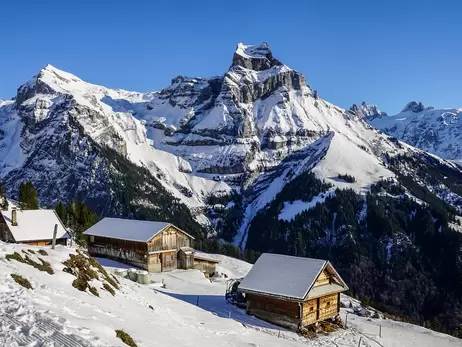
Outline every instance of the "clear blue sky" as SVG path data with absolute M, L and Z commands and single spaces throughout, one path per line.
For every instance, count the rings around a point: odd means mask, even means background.
M 236 42 L 253 43 L 268 42 L 275 56 L 289 66 L 302 72 L 311 86 L 318 90 L 321 97 L 343 107 L 365 100 L 379 105 L 381 109 L 392 114 L 398 112 L 409 100 L 421 100 L 426 104 L 438 107 L 462 107 L 462 1 L 452 0 L 427 1 L 423 0 L 337 0 L 195 1 L 89 0 L 59 1 L 8 0 L 0 6 L 0 98 L 10 98 L 15 94 L 16 88 L 48 63 L 75 74 L 85 80 L 109 87 L 143 91 L 158 90 L 168 86 L 172 78 L 178 75 L 208 76 L 221 74 L 229 67 Z

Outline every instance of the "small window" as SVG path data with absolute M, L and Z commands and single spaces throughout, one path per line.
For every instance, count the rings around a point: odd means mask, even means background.
M 165 258 L 166 261 L 171 261 L 172 260 L 172 256 L 170 255 L 166 255 Z
M 94 242 L 94 237 L 92 234 L 90 237 L 90 242 L 94 243 L 92 242 Z
M 329 300 L 326 305 L 329 306 L 330 306 L 331 302 Z
M 314 311 L 314 307 L 312 305 L 310 308 L 310 312 L 313 312 Z

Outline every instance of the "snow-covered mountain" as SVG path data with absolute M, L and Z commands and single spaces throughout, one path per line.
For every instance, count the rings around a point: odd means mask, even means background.
M 381 133 L 366 123 L 366 119 L 379 121 L 389 118 L 376 107 L 363 103 L 348 111 L 319 98 L 306 84 L 304 76 L 276 59 L 266 43 L 251 46 L 240 43 L 236 47 L 230 68 L 222 75 L 208 78 L 175 77 L 170 86 L 158 92 L 142 93 L 111 89 L 88 83 L 73 75 L 48 65 L 35 76 L 20 87 L 14 100 L 0 101 L 0 176 L 9 194 L 15 196 L 21 181 L 31 180 L 37 188 L 41 205 L 52 205 L 58 200 L 83 199 L 101 214 L 113 214 L 147 218 L 180 219 L 186 210 L 201 225 L 216 225 L 204 214 L 209 197 L 228 195 L 233 190 L 242 197 L 241 209 L 243 217 L 235 241 L 244 246 L 248 224 L 259 210 L 275 197 L 282 187 L 304 171 L 312 170 L 317 176 L 341 188 L 350 187 L 362 192 L 379 179 L 396 176 L 384 160 L 385 156 L 421 153 Z M 347 173 L 355 177 L 355 182 L 349 183 L 337 177 Z M 172 202 L 177 208 L 172 211 L 164 208 Z
M 462 109 L 435 109 L 432 107 L 425 107 L 422 102 L 416 102 L 414 101 L 407 104 L 403 110 L 395 116 L 374 118 L 369 120 L 370 124 L 375 127 L 394 137 L 411 145 L 444 158 L 462 162 Z

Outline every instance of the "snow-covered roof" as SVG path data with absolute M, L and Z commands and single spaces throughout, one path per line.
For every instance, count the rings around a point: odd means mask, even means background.
M 36 210 L 22 210 L 18 209 L 16 210 L 17 220 L 17 226 L 12 226 L 12 210 L 14 206 L 10 203 L 8 210 L 0 211 L 10 231 L 16 242 L 48 240 L 53 240 L 54 226 L 58 224 L 57 233 L 57 239 L 70 237 L 62 223 L 54 210 L 46 210 L 42 209 Z
M 205 256 L 201 254 L 195 253 L 194 255 L 194 259 L 202 260 L 215 263 L 219 263 L 220 261 L 216 259 L 214 259 L 210 257 Z
M 284 255 L 263 253 L 239 286 L 239 290 L 250 292 L 254 292 L 278 296 L 286 297 L 291 299 L 304 300 L 321 272 L 329 262 L 325 260 L 296 257 Z
M 167 222 L 147 221 L 112 218 L 104 218 L 84 232 L 84 235 L 111 238 L 139 242 L 147 242 L 172 224 Z M 176 228 L 192 238 L 193 237 L 177 227 Z

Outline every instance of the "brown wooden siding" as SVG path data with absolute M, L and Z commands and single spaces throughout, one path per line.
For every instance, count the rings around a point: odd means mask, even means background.
M 247 293 L 246 295 L 247 309 L 248 314 L 252 315 L 269 322 L 292 329 L 298 329 L 300 310 L 299 303 L 260 295 Z
M 110 258 L 146 269 L 148 260 L 147 255 L 147 247 L 146 243 L 123 240 L 102 237 L 94 236 L 89 236 L 88 250 L 91 255 L 100 256 Z
M 9 230 L 8 226 L 5 221 L 2 214 L 0 214 L 0 240 L 6 242 L 15 242 L 15 241 L 10 231 Z
M 171 250 L 173 249 L 178 250 L 182 247 L 190 247 L 190 238 L 182 232 L 172 226 L 167 229 L 159 234 L 151 240 L 148 244 L 148 251 L 152 252 L 164 250 Z
M 336 316 L 338 312 L 338 299 L 339 293 L 336 293 L 319 298 L 319 320 L 324 320 L 330 318 L 332 318 Z
M 162 272 L 167 271 L 171 271 L 177 269 L 177 253 L 176 251 L 173 251 L 169 252 L 165 252 L 161 253 L 161 270 Z
M 208 276 L 209 276 L 213 275 L 216 270 L 216 263 L 205 260 L 199 259 L 194 259 L 194 269 L 198 269 Z
M 313 324 L 317 321 L 317 314 L 318 308 L 317 303 L 317 299 L 313 299 L 307 301 L 303 303 L 302 318 L 302 324 L 303 326 L 307 326 Z
M 178 268 L 183 269 L 190 269 L 194 268 L 194 254 L 190 252 L 187 255 L 184 251 L 180 250 L 178 253 Z
M 320 285 L 330 284 L 332 276 L 327 270 L 328 269 L 324 269 L 319 275 L 316 281 L 313 286 L 313 287 L 322 286 Z

